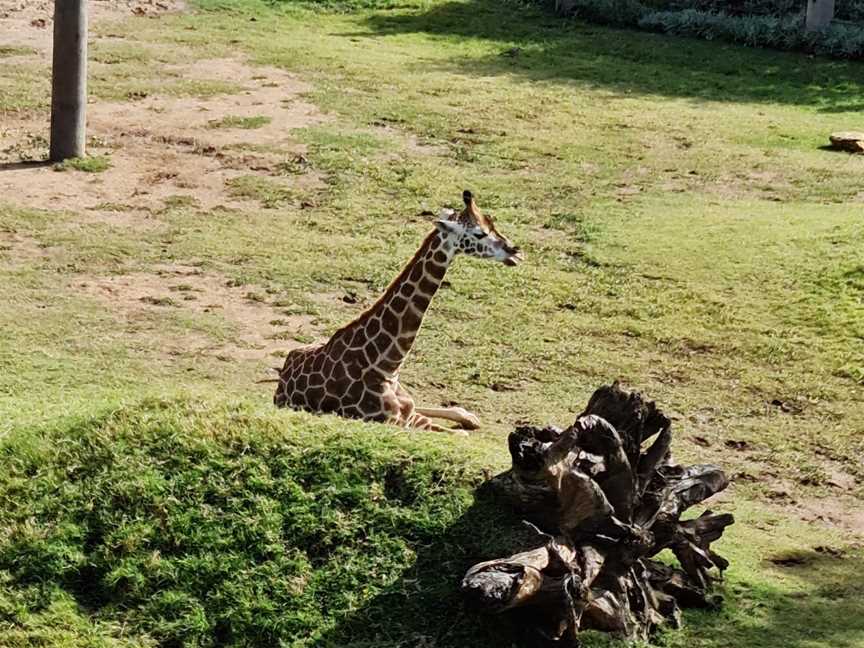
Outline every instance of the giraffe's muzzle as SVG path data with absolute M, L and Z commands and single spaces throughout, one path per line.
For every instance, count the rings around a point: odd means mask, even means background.
M 508 266 L 512 267 L 517 265 L 524 260 L 524 256 L 518 247 L 507 245 L 504 248 L 505 252 L 507 252 L 509 256 L 504 259 L 503 263 Z

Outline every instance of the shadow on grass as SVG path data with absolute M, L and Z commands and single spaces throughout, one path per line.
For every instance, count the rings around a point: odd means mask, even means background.
M 509 554 L 527 547 L 541 545 L 538 536 L 507 510 L 506 505 L 482 487 L 473 505 L 444 532 L 429 544 L 418 548 L 416 562 L 395 582 L 366 605 L 345 619 L 315 645 L 330 648 L 412 648 L 494 646 L 512 646 L 514 639 L 515 629 L 509 619 L 502 617 L 491 619 L 479 617 L 463 608 L 458 584 L 469 567 L 477 562 Z
M 699 646 L 728 646 L 808 648 L 820 646 L 835 648 L 859 648 L 864 640 L 864 585 L 860 577 L 864 570 L 864 552 L 859 548 L 847 552 L 825 553 L 825 546 L 812 550 L 797 552 L 791 560 L 781 557 L 777 562 L 765 561 L 756 573 L 746 573 L 732 564 L 725 605 L 719 613 L 696 611 L 688 614 L 689 634 L 700 639 Z
M 377 34 L 424 33 L 445 37 L 461 37 L 501 43 L 501 52 L 484 58 L 469 57 L 452 62 L 461 72 L 479 75 L 507 74 L 533 81 L 576 81 L 626 94 L 631 92 L 716 101 L 776 103 L 811 106 L 825 113 L 864 110 L 864 65 L 795 54 L 620 29 L 602 28 L 560 18 L 538 8 L 500 0 L 443 1 L 426 10 L 403 9 L 369 15 L 367 25 Z
M 506 510 L 506 504 L 481 489 L 474 504 L 446 532 L 418 550 L 416 564 L 370 602 L 349 616 L 314 645 L 329 648 L 462 648 L 488 646 L 536 648 L 536 643 L 521 635 L 519 622 L 508 615 L 485 617 L 464 609 L 458 587 L 466 570 L 475 563 L 540 545 L 537 535 Z M 778 564 L 766 562 L 760 572 L 748 574 L 733 566 L 724 588 L 725 605 L 718 611 L 686 611 L 684 630 L 669 631 L 660 643 L 665 646 L 693 646 L 723 648 L 733 645 L 755 648 L 811 648 L 817 644 L 837 648 L 860 648 L 864 635 L 864 590 L 860 577 L 864 563 L 864 552 L 829 554 L 822 550 L 802 552 Z M 608 645 L 603 636 L 587 640 L 586 646 Z
M 54 164 L 53 162 L 46 160 L 38 160 L 36 161 L 28 161 L 8 162 L 0 163 L 0 172 L 7 171 L 13 171 L 50 166 Z

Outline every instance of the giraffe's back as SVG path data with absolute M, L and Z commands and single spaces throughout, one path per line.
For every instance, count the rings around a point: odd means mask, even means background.
M 309 378 L 314 375 L 311 369 L 315 359 L 320 354 L 323 344 L 312 344 L 289 351 L 280 374 L 280 379 L 274 397 L 275 406 L 312 410 L 306 396 L 309 386 Z
M 380 374 L 369 373 L 368 365 L 353 358 L 352 354 L 343 352 L 337 344 L 338 357 L 334 357 L 334 346 L 332 342 L 326 345 L 318 344 L 292 350 L 286 357 L 274 398 L 276 406 L 322 413 L 335 413 L 345 417 L 372 420 L 386 420 L 381 399 Z

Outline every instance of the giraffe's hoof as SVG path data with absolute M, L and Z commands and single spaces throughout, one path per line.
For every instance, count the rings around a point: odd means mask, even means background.
M 460 428 L 467 430 L 476 430 L 480 428 L 480 420 L 476 415 L 463 409 L 461 413 L 462 418 L 459 422 Z
M 457 428 L 453 428 L 449 430 L 453 435 L 466 438 L 470 436 L 469 435 L 467 431 L 463 429 Z

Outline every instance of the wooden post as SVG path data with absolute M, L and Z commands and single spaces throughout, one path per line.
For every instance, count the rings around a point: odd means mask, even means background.
M 85 151 L 87 87 L 87 0 L 55 0 L 53 47 L 50 161 L 60 161 L 72 157 L 83 157 Z
M 818 31 L 828 26 L 834 17 L 835 9 L 835 0 L 808 0 L 807 5 L 805 31 L 808 32 Z

